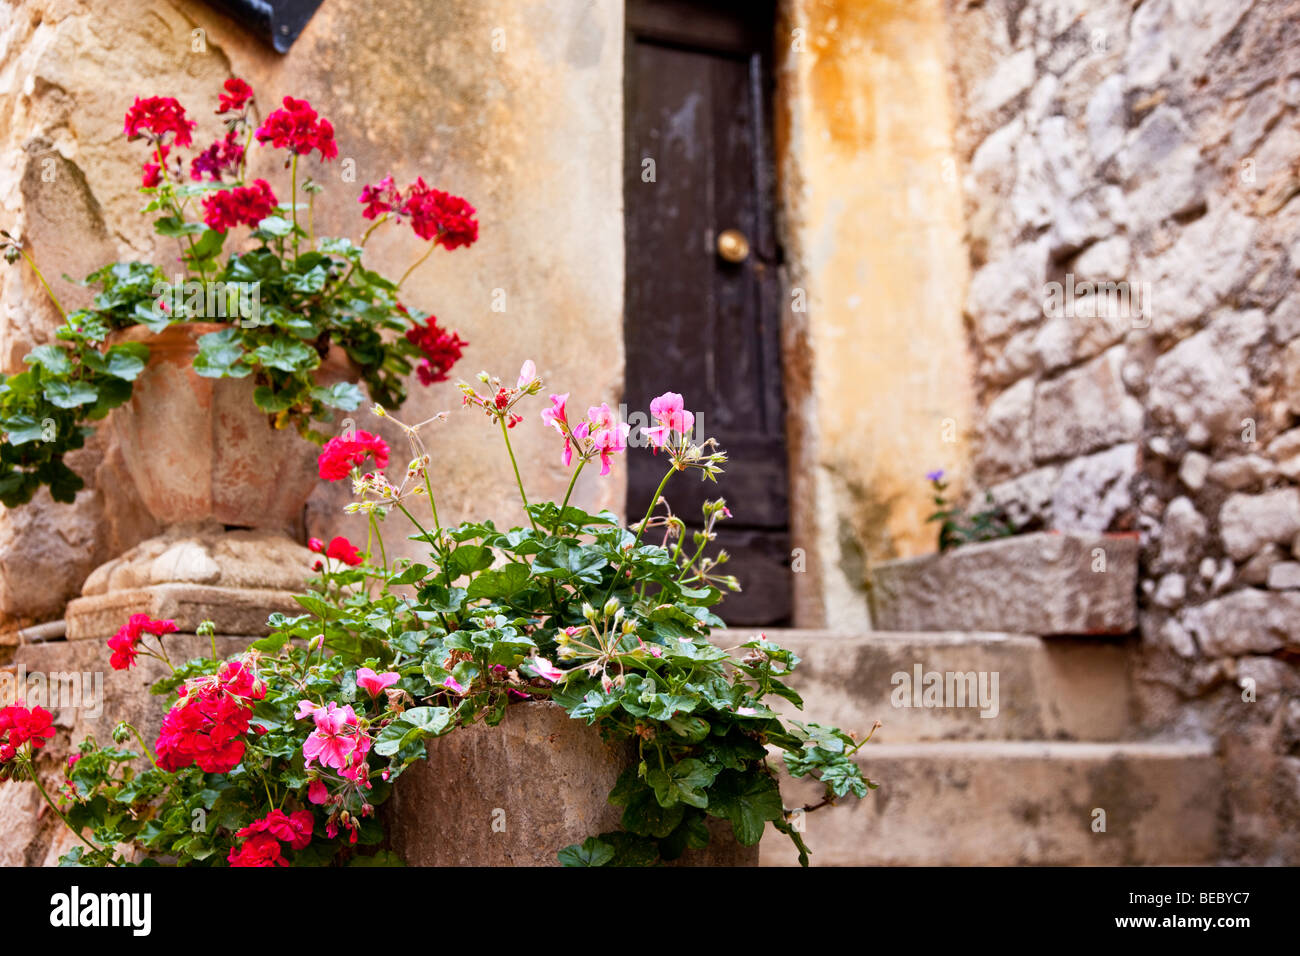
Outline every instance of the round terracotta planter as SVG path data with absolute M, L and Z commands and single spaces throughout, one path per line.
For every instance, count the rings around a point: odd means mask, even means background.
M 131 401 L 114 411 L 110 423 L 119 440 L 127 468 L 145 507 L 160 524 L 214 523 L 243 528 L 292 529 L 299 524 L 306 501 L 317 482 L 316 459 L 320 450 L 292 429 L 275 429 L 268 415 L 253 404 L 254 378 L 216 379 L 199 376 L 192 367 L 200 336 L 229 327 L 218 323 L 182 323 L 155 334 L 139 325 L 114 333 L 110 342 L 138 341 L 150 347 L 149 362 L 136 381 Z M 356 369 L 340 348 L 333 349 L 316 374 L 321 385 L 355 378 Z
M 607 743 L 595 728 L 572 718 L 559 706 L 546 701 L 509 705 L 502 723 L 493 728 L 479 722 L 429 742 L 426 758 L 405 769 L 381 810 L 389 846 L 408 866 L 557 866 L 557 850 L 601 833 L 618 829 L 622 810 L 608 802 L 608 795 L 623 770 L 637 757 L 631 743 Z M 714 842 L 705 850 L 689 850 L 673 865 L 694 866 L 757 866 L 760 848 L 738 845 L 726 820 L 709 819 Z

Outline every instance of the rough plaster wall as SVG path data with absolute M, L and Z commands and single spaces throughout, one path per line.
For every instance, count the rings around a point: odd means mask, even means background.
M 1300 5 L 1292 0 L 986 0 L 948 0 L 960 118 L 957 134 L 964 174 L 968 245 L 973 273 L 965 308 L 978 369 L 979 406 L 974 478 L 1025 520 L 1046 527 L 1141 531 L 1141 705 L 1151 730 L 1218 737 L 1230 794 L 1227 825 L 1239 858 L 1275 862 L 1300 860 L 1300 677 L 1295 664 L 1300 647 L 1300 428 L 1300 245 L 1300 178 Z M 1093 318 L 1086 306 L 1061 315 L 1044 308 L 1052 282 L 1063 283 L 1128 280 L 1150 294 L 1148 311 L 1136 317 Z
M 171 261 L 138 211 L 139 146 L 121 137 L 121 118 L 135 95 L 176 95 L 200 123 L 196 144 L 216 133 L 212 111 L 223 78 L 235 74 L 254 84 L 262 116 L 286 94 L 306 97 L 335 124 L 341 157 L 331 165 L 307 164 L 327 190 L 317 198 L 316 231 L 359 238 L 365 224 L 355 200 L 361 186 L 392 172 L 400 183 L 418 176 L 470 199 L 479 209 L 482 239 L 471 249 L 435 255 L 406 283 L 404 299 L 461 331 L 471 345 L 456 372 L 468 379 L 483 368 L 510 381 L 529 356 L 550 388 L 572 392 L 574 406 L 618 400 L 622 379 L 622 4 L 616 0 L 462 0 L 373 2 L 328 0 L 284 58 L 266 49 L 231 21 L 199 1 L 32 0 L 0 6 L 0 139 L 0 218 L 25 233 L 47 274 L 80 276 L 115 256 Z M 33 618 L 55 617 L 94 565 L 157 530 L 140 513 L 102 441 L 84 453 L 81 471 L 92 485 L 71 508 L 43 501 L 0 517 L 0 629 Z M 501 441 L 481 419 L 466 412 L 431 436 L 440 509 L 445 520 L 476 516 L 512 523 L 523 521 Z M 48 339 L 57 320 L 28 276 L 11 267 L 0 272 L 0 360 L 12 370 L 31 345 Z M 553 433 L 538 426 L 536 401 L 512 436 L 536 498 L 563 494 L 564 478 Z M 366 254 L 369 267 L 399 276 L 423 249 L 407 230 L 377 233 Z M 314 497 L 307 520 L 312 533 L 364 535 L 364 523 L 340 514 L 342 488 Z M 584 474 L 574 495 L 579 506 L 622 508 L 625 480 L 620 468 L 610 480 Z M 459 406 L 453 382 L 426 389 L 416 384 L 401 417 L 412 422 Z M 255 148 L 251 174 L 273 177 L 278 163 Z M 59 295 L 76 304 L 76 288 L 58 281 Z M 53 161 L 53 182 L 42 181 L 43 160 Z M 358 427 L 375 427 L 362 413 Z
M 777 126 L 792 289 L 807 293 L 807 312 L 788 315 L 787 370 L 796 458 L 794 499 L 817 503 L 795 514 L 796 536 L 816 556 L 800 589 L 800 622 L 817 623 L 816 606 L 831 626 L 861 627 L 867 615 L 862 591 L 868 560 L 919 554 L 934 548 L 935 528 L 924 523 L 930 504 L 923 475 L 935 466 L 964 474 L 971 403 L 969 359 L 960 315 L 968 262 L 961 244 L 960 194 L 953 151 L 951 94 L 942 4 L 928 0 L 851 2 L 792 0 L 784 5 L 777 38 L 783 88 Z

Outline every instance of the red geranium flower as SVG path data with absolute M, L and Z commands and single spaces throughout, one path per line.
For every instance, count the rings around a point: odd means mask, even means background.
M 336 536 L 331 542 L 325 554 L 329 558 L 334 559 L 353 567 L 358 566 L 362 563 L 362 558 L 358 548 L 352 544 L 348 539 L 342 536 Z
M 177 631 L 177 626 L 173 620 L 154 620 L 143 614 L 134 614 L 128 621 L 114 636 L 107 641 L 107 645 L 113 652 L 110 662 L 114 670 L 125 670 L 134 665 L 138 651 L 139 642 L 145 633 L 157 636 Z
M 314 827 L 314 817 L 310 810 L 301 810 L 288 815 L 279 809 L 274 809 L 265 817 L 243 828 L 236 833 L 236 838 L 250 838 L 260 834 L 269 834 L 275 839 L 289 844 L 291 849 L 299 850 L 305 848 L 310 842 Z
M 220 95 L 220 105 L 216 113 L 221 114 L 233 111 L 242 111 L 253 96 L 253 91 L 250 85 L 242 79 L 237 77 L 230 77 L 223 83 L 224 91 Z
M 401 196 L 395 186 L 391 173 L 377 184 L 366 185 L 357 201 L 367 206 L 362 215 L 365 219 L 373 220 L 383 213 L 391 212 L 401 204 Z
M 191 144 L 191 131 L 197 124 L 186 119 L 184 109 L 174 97 L 151 97 L 144 99 L 137 97 L 125 116 L 125 133 L 130 140 L 151 133 L 160 140 L 168 133 L 174 133 L 174 144 L 185 148 Z
M 473 218 L 476 209 L 462 198 L 427 186 L 420 177 L 409 188 L 402 211 L 411 217 L 413 230 L 421 239 L 435 240 L 449 250 L 473 244 L 478 236 L 478 222 Z
M 255 226 L 274 211 L 277 200 L 266 180 L 256 179 L 251 186 L 243 186 L 219 192 L 203 199 L 204 221 L 213 231 L 226 232 L 233 227 L 243 224 Z
M 327 481 L 337 481 L 347 477 L 353 465 L 362 465 L 368 456 L 373 458 L 377 468 L 382 469 L 387 466 L 389 459 L 389 449 L 385 441 L 380 437 L 364 431 L 357 431 L 351 438 L 343 437 L 332 438 L 327 442 L 318 458 L 319 477 Z
M 224 171 L 237 169 L 243 159 L 244 149 L 235 130 L 230 130 L 224 138 L 213 143 L 191 160 L 190 175 L 192 180 L 201 182 L 206 174 L 213 182 L 220 181 Z
M 206 773 L 225 773 L 235 768 L 243 758 L 247 746 L 242 737 L 248 732 L 255 701 L 265 697 L 266 687 L 243 661 L 227 661 L 221 665 L 216 675 L 192 679 L 178 688 L 179 702 L 166 714 L 156 745 L 158 767 L 173 772 L 194 764 Z
M 260 833 L 249 838 L 238 848 L 232 847 L 228 855 L 228 861 L 232 867 L 264 867 L 289 866 L 282 854 L 280 843 L 269 833 Z
M 270 142 L 273 147 L 287 149 L 299 155 L 306 155 L 314 149 L 318 150 L 323 160 L 334 159 L 337 155 L 333 126 L 326 120 L 320 117 L 307 101 L 286 96 L 283 100 L 283 107 L 272 112 L 255 134 L 260 143 Z
M 469 343 L 461 339 L 457 332 L 441 329 L 435 316 L 429 316 L 422 325 L 413 321 L 413 327 L 405 333 L 406 339 L 421 350 L 425 357 L 417 369 L 419 380 L 426 386 L 446 380 L 451 369 L 462 356 L 464 349 Z
M 8 762 L 15 756 L 19 747 L 30 741 L 33 750 L 41 748 L 47 740 L 55 736 L 53 725 L 52 714 L 40 706 L 29 709 L 20 705 L 13 705 L 0 709 L 0 763 Z

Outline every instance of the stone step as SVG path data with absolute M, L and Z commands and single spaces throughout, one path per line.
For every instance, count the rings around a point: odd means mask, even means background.
M 782 714 L 866 734 L 877 719 L 883 723 L 874 740 L 885 743 L 949 740 L 1119 740 L 1131 733 L 1134 708 L 1128 656 L 1122 643 L 991 633 L 940 632 L 934 633 L 865 632 L 769 629 L 766 637 L 798 654 L 802 660 L 789 682 L 805 699 L 802 713 L 782 700 L 769 698 Z M 729 647 L 744 642 L 758 632 L 732 630 L 714 636 Z M 926 696 L 925 685 L 937 686 L 942 679 L 944 694 Z M 978 706 L 981 685 L 992 707 Z M 973 685 L 975 696 L 961 697 Z
M 850 800 L 803 815 L 804 837 L 813 852 L 812 865 L 1164 865 L 1213 863 L 1218 861 L 1219 770 L 1211 745 L 1180 743 L 1097 743 L 986 741 L 880 744 L 872 741 L 858 753 L 859 766 L 879 787 L 861 801 Z M 772 830 L 761 844 L 762 865 L 794 865 L 798 860 L 787 837 Z M 785 778 L 781 787 L 786 806 L 806 806 L 821 799 L 820 786 Z M 1104 821 L 1104 832 L 1093 832 Z
M 1140 544 L 1136 534 L 1108 534 L 1039 532 L 967 545 L 945 552 L 872 565 L 868 582 L 873 627 L 882 630 L 969 630 L 1002 631 L 1039 635 L 1126 634 L 1137 626 L 1137 572 Z

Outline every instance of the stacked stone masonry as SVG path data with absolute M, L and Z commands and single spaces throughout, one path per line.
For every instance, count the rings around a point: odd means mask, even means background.
M 977 365 L 975 480 L 1030 528 L 1140 532 L 1138 703 L 1146 732 L 1214 738 L 1231 788 L 1226 809 L 1229 858 L 1275 862 L 1300 860 L 1293 822 L 1300 814 L 1300 487 L 1300 177 L 1300 34 L 1300 4 L 1290 0 L 987 0 L 950 0 L 958 124 L 972 274 L 965 318 Z

